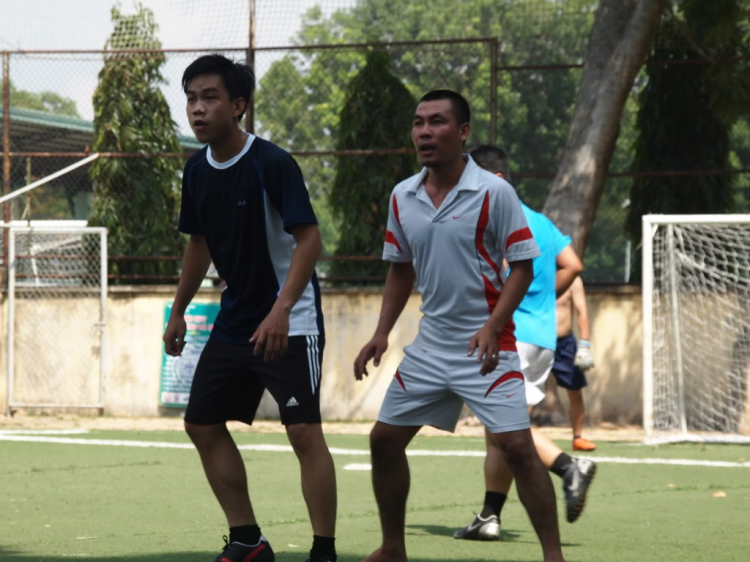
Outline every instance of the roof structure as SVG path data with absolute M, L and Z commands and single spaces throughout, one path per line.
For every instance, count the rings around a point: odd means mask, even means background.
M 94 141 L 94 124 L 89 121 L 69 116 L 49 113 L 43 111 L 10 107 L 10 124 L 11 152 L 82 152 L 89 151 Z M 178 140 L 185 151 L 196 151 L 204 146 L 192 137 L 178 135 Z M 0 130 L 2 130 L 2 110 L 0 106 Z

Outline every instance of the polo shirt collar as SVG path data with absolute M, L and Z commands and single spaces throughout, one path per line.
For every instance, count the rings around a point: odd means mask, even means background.
M 466 161 L 466 166 L 458 183 L 454 189 L 456 191 L 479 191 L 480 188 L 476 177 L 479 169 L 480 169 L 468 153 L 464 153 L 463 156 Z M 423 183 L 428 171 L 424 166 L 420 173 L 415 176 L 412 181 L 406 189 L 406 191 L 415 194 L 418 192 Z

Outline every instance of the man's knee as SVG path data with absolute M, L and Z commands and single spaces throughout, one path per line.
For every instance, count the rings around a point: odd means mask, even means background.
M 404 427 L 391 425 L 378 422 L 373 426 L 370 435 L 370 446 L 373 459 L 385 459 L 403 454 L 409 442 L 418 429 Z
M 496 443 L 502 452 L 507 463 L 512 465 L 526 462 L 536 454 L 533 438 L 529 430 L 521 430 L 494 434 Z
M 582 390 L 574 390 L 568 389 L 568 396 L 571 404 L 576 405 L 582 405 L 583 403 Z
M 186 421 L 184 423 L 184 429 L 196 447 L 200 447 L 209 444 L 227 433 L 225 424 L 209 425 L 194 424 Z
M 326 447 L 321 424 L 315 424 L 299 423 L 285 426 L 289 442 L 297 455 L 303 455 L 316 452 Z

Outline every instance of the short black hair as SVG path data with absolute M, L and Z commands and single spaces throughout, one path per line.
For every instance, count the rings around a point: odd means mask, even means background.
M 450 101 L 458 124 L 470 123 L 471 115 L 469 104 L 465 98 L 460 94 L 451 90 L 439 89 L 428 92 L 420 98 L 419 103 L 430 101 L 445 100 Z
M 495 174 L 501 173 L 506 180 L 510 182 L 509 158 L 506 152 L 502 149 L 496 146 L 490 145 L 481 145 L 471 150 L 470 155 L 475 162 L 482 168 Z
M 216 53 L 202 56 L 195 60 L 185 69 L 182 79 L 183 90 L 187 94 L 188 85 L 197 77 L 208 75 L 218 75 L 229 94 L 231 100 L 243 98 L 247 106 L 255 88 L 255 75 L 253 69 L 247 65 L 230 59 L 222 55 Z M 239 115 L 239 119 L 243 117 L 244 111 Z

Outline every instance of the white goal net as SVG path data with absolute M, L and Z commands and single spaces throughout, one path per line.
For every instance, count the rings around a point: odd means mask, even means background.
M 644 426 L 648 442 L 697 441 L 750 442 L 750 402 L 747 391 L 750 378 L 750 215 L 648 215 L 643 217 Z
M 94 227 L 41 226 L 23 227 L 6 225 L 8 240 L 7 359 L 8 381 L 8 413 L 20 408 L 47 409 L 58 408 L 104 408 L 104 342 L 107 284 L 106 228 Z

